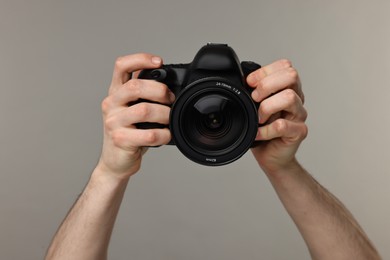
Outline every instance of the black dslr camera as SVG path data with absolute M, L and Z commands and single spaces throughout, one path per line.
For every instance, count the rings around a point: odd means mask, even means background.
M 169 144 L 176 145 L 185 156 L 198 163 L 211 166 L 223 165 L 234 161 L 242 156 L 254 143 L 258 127 L 258 117 L 257 112 L 258 106 L 250 96 L 251 90 L 246 83 L 246 78 L 249 73 L 261 67 L 253 62 L 244 62 L 240 63 L 233 49 L 225 44 L 208 44 L 199 50 L 192 62 L 188 64 L 179 64 L 163 65 L 160 69 L 143 70 L 138 77 L 144 79 L 152 79 L 166 84 L 172 92 L 176 95 L 176 99 L 171 108 L 169 127 L 154 123 L 141 123 L 136 126 L 144 129 L 160 127 L 168 127 L 172 135 L 172 139 Z

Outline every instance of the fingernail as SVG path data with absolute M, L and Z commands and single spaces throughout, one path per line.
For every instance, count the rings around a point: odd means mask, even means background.
M 255 82 L 255 77 L 254 73 L 250 73 L 252 74 L 249 74 L 247 78 L 247 82 L 249 85 L 253 85 Z
M 169 94 L 169 98 L 172 103 L 175 101 L 175 96 L 173 92 L 170 92 Z
M 152 58 L 152 63 L 153 63 L 157 65 L 161 64 L 162 60 L 160 57 L 155 56 L 153 57 Z
M 258 101 L 259 97 L 259 94 L 257 90 L 256 92 L 256 88 L 253 92 L 252 90 L 252 97 L 254 101 Z
M 259 140 L 261 139 L 261 128 L 258 128 L 257 135 L 256 133 L 256 138 L 254 139 Z

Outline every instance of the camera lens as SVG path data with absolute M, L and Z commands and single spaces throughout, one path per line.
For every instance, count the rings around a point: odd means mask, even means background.
M 172 134 L 173 141 L 183 154 L 190 159 L 198 163 L 211 166 L 222 165 L 229 163 L 241 157 L 250 147 L 253 143 L 257 132 L 258 124 L 257 109 L 248 93 L 243 89 L 239 87 L 234 87 L 218 78 L 200 80 L 186 87 L 177 98 L 171 109 L 170 122 L 169 126 Z
M 239 142 L 243 138 L 242 134 L 246 130 L 241 128 L 246 125 L 246 117 L 242 116 L 245 112 L 239 102 L 228 95 L 228 93 L 211 93 L 207 92 L 193 97 L 188 103 L 182 115 L 182 122 L 183 136 L 187 144 L 200 153 L 211 155 L 215 155 L 228 152 L 234 148 L 234 144 Z
M 216 129 L 220 128 L 223 122 L 223 119 L 221 114 L 219 113 L 211 113 L 205 116 L 207 121 L 206 122 L 205 124 L 207 128 L 212 129 Z

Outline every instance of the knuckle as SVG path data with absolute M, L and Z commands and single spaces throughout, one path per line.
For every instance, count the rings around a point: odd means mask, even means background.
M 156 132 L 152 129 L 151 129 L 147 131 L 145 131 L 144 140 L 147 144 L 152 145 L 156 143 L 158 139 L 158 136 Z
M 281 119 L 279 119 L 274 122 L 274 128 L 276 132 L 280 134 L 285 132 L 287 128 L 287 124 L 285 120 Z
M 132 79 L 130 80 L 126 83 L 125 87 L 134 92 L 135 91 L 139 91 L 141 87 L 141 82 L 138 80 L 136 79 Z
M 308 134 L 308 128 L 306 124 L 303 124 L 302 127 L 301 134 L 301 138 L 302 140 L 306 138 Z
M 122 147 L 124 145 L 126 138 L 126 136 L 120 131 L 115 131 L 111 134 L 111 138 L 114 145 L 118 147 Z
M 288 102 L 293 103 L 297 101 L 298 99 L 298 97 L 295 91 L 291 89 L 286 89 L 284 92 L 284 97 Z
M 114 128 L 115 130 L 116 121 L 114 117 L 112 116 L 110 118 L 109 116 L 106 120 L 105 118 L 104 124 L 105 128 L 108 132 L 111 132 Z
M 141 89 L 142 91 L 141 84 L 140 80 L 135 79 L 131 79 L 126 83 L 125 88 L 132 93 L 133 96 L 139 97 L 141 94 Z
M 308 134 L 308 129 L 307 125 L 303 123 L 303 124 L 300 125 L 294 138 L 291 139 L 296 142 L 300 142 L 306 138 Z
M 143 119 L 147 117 L 150 113 L 151 109 L 150 110 L 149 104 L 145 103 L 140 103 L 135 106 L 134 107 L 134 112 L 139 118 Z
M 103 113 L 103 114 L 107 114 L 110 109 L 111 105 L 111 101 L 110 97 L 106 97 L 101 103 L 101 109 Z
M 117 57 L 115 61 L 115 68 L 120 69 L 120 70 L 124 68 L 125 62 L 125 57 L 123 56 L 119 56 L 121 57 Z
M 293 67 L 292 66 L 292 62 L 290 60 L 286 59 L 282 59 L 279 61 L 282 65 L 282 67 L 287 68 Z
M 288 74 L 289 76 L 293 81 L 294 82 L 298 82 L 299 76 L 297 70 L 293 68 L 289 68 L 288 70 Z
M 264 92 L 268 87 L 269 85 L 269 78 L 267 77 L 262 79 L 258 82 L 258 84 L 256 90 L 257 91 L 260 93 Z

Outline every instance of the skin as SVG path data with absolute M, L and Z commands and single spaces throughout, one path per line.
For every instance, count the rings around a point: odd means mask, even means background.
M 169 120 L 169 106 L 176 98 L 166 85 L 154 81 L 137 79 L 138 72 L 143 69 L 158 68 L 163 64 L 160 57 L 142 53 L 117 58 L 108 95 L 102 103 L 102 109 L 104 125 L 104 141 L 100 159 L 87 185 L 55 235 L 46 255 L 46 259 L 107 259 L 107 252 L 112 231 L 128 181 L 140 169 L 143 155 L 146 151 L 145 147 L 163 145 L 169 142 L 171 135 L 168 129 L 137 129 L 134 124 L 140 122 L 155 122 L 167 124 Z M 254 101 L 261 102 L 259 109 L 259 123 L 263 124 L 258 130 L 256 140 L 262 140 L 261 145 L 252 149 L 253 155 L 273 186 L 282 203 L 293 220 L 305 241 L 313 259 L 381 259 L 376 250 L 354 218 L 337 199 L 317 182 L 313 178 L 298 162 L 295 155 L 301 142 L 306 138 L 308 130 L 305 123 L 307 113 L 303 105 L 304 97 L 297 71 L 288 60 L 279 60 L 250 74 L 247 79 L 248 85 L 253 88 L 252 97 Z M 139 99 L 155 101 L 160 104 L 144 102 L 127 105 Z

